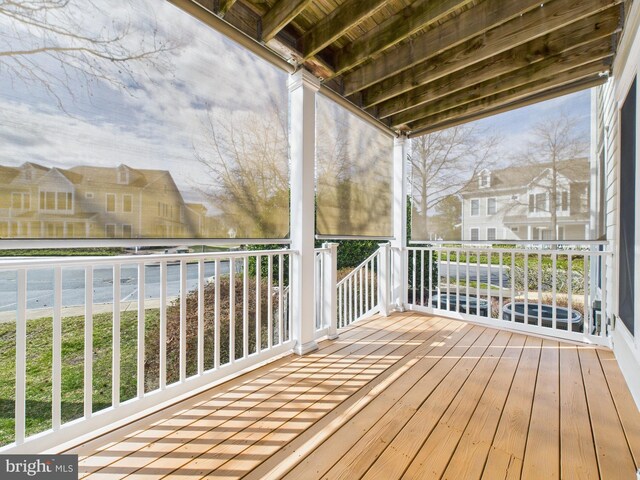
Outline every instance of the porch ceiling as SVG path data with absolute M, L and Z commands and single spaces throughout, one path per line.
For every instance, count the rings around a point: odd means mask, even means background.
M 632 0 L 414 0 L 171 0 L 180 7 L 191 6 L 196 3 L 295 64 L 300 64 L 322 79 L 324 84 L 391 128 L 416 133 L 443 128 L 601 84 L 613 61 L 625 13 Z

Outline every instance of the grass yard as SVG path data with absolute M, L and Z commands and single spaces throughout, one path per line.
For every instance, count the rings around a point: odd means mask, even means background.
M 29 435 L 51 428 L 51 409 L 52 319 L 48 317 L 27 321 L 26 430 Z M 61 411 L 63 423 L 83 416 L 84 364 L 84 316 L 62 318 L 62 402 Z M 111 405 L 112 341 L 112 315 L 107 313 L 94 315 L 93 350 L 93 411 L 99 411 Z M 13 442 L 14 430 L 15 366 L 15 323 L 0 323 L 0 444 Z M 133 312 L 121 312 L 121 375 L 120 398 L 122 402 L 136 395 L 137 314 Z M 158 337 L 159 313 L 157 309 L 146 311 L 146 340 L 149 344 Z M 153 348 L 147 354 L 153 355 Z
M 51 429 L 52 373 L 52 317 L 45 317 L 27 321 L 26 436 Z M 256 285 L 248 289 L 248 299 L 243 298 L 243 277 L 238 276 L 235 283 L 235 359 L 256 352 L 258 345 L 257 330 L 260 330 L 260 347 L 268 347 L 268 305 L 274 305 L 272 332 L 274 345 L 278 340 L 278 293 L 272 293 L 270 300 L 265 281 L 261 285 L 260 312 L 256 311 Z M 61 374 L 62 396 L 61 414 L 63 424 L 83 416 L 84 382 L 84 315 L 62 318 L 62 370 Z M 92 400 L 94 413 L 112 405 L 112 345 L 113 325 L 111 312 L 93 316 L 93 371 Z M 0 446 L 14 441 L 15 365 L 15 322 L 0 323 Z M 123 311 L 120 315 L 120 401 L 124 402 L 137 394 L 137 311 Z M 145 322 L 145 393 L 159 388 L 159 308 L 146 309 Z M 180 380 L 180 305 L 175 299 L 167 307 L 167 386 Z M 198 316 L 198 290 L 187 293 L 186 303 L 186 377 L 197 374 Z M 229 316 L 231 290 L 228 275 L 220 279 L 220 365 L 229 362 L 231 320 Z M 214 304 L 214 284 L 210 283 L 205 286 L 204 326 L 204 369 L 214 368 Z M 248 333 L 245 352 L 243 324 L 245 302 L 247 306 Z M 286 329 L 283 333 L 287 339 L 289 334 Z

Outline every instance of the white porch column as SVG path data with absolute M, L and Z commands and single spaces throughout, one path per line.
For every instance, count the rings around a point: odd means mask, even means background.
M 393 190 L 394 194 L 393 207 L 393 234 L 394 238 L 391 242 L 391 262 L 392 266 L 391 279 L 391 296 L 390 301 L 399 311 L 404 311 L 407 300 L 407 267 L 406 263 L 407 209 L 407 188 L 406 184 L 408 139 L 403 135 L 394 140 L 394 167 Z
M 290 281 L 292 296 L 292 334 L 295 341 L 294 352 L 303 355 L 318 348 L 315 338 L 315 294 L 314 211 L 315 117 L 315 96 L 320 87 L 320 81 L 306 70 L 302 69 L 289 76 L 290 114 L 289 122 L 290 128 L 289 137 L 291 161 L 291 210 L 290 214 L 291 248 L 298 253 L 292 255 L 292 273 Z

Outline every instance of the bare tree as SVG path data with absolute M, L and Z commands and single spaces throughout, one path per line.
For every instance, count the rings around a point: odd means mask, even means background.
M 288 149 L 285 113 L 273 105 L 269 110 L 257 112 L 214 113 L 209 111 L 203 124 L 203 136 L 206 140 L 203 144 L 194 146 L 194 155 L 207 173 L 196 187 L 214 208 L 220 211 L 216 225 L 210 233 L 214 236 L 228 236 L 230 232 L 241 238 L 261 237 L 268 238 L 280 238 L 286 236 L 289 218 L 286 213 L 289 205 Z
M 542 169 L 541 175 L 548 175 L 547 181 L 540 179 L 536 186 L 544 191 L 545 202 L 539 202 L 533 197 L 534 208 L 549 214 L 550 218 L 550 230 L 555 239 L 558 231 L 558 210 L 568 208 L 571 184 L 576 182 L 588 170 L 588 164 L 589 132 L 585 129 L 579 127 L 579 119 L 561 110 L 558 114 L 544 118 L 533 126 L 531 140 L 528 142 L 523 161 L 524 165 L 530 165 Z M 574 195 L 584 196 L 588 192 L 588 188 L 574 189 Z M 579 207 L 579 202 L 574 197 L 573 204 Z
M 391 231 L 391 177 L 392 141 L 336 105 L 324 101 L 318 104 L 318 130 L 316 144 L 316 168 L 318 201 L 317 214 L 318 231 L 325 234 L 376 236 Z
M 447 224 L 446 230 L 460 221 L 459 214 L 457 218 L 435 218 L 438 213 L 460 211 L 459 209 L 443 208 L 442 202 L 451 203 L 451 199 L 457 197 L 472 178 L 476 177 L 482 169 L 492 167 L 496 162 L 497 148 L 500 142 L 499 137 L 474 125 L 462 125 L 434 132 L 411 140 L 411 147 L 408 159 L 411 173 L 412 205 L 412 234 L 415 239 L 427 239 L 430 232 L 435 234 L 429 224 L 430 219 L 439 224 Z
M 126 90 L 137 83 L 139 74 L 134 72 L 133 65 L 139 63 L 151 68 L 167 68 L 170 62 L 160 54 L 175 47 L 176 43 L 168 40 L 159 34 L 159 27 L 152 15 L 132 26 L 131 12 L 135 12 L 135 2 L 126 1 L 122 5 L 94 0 L 0 0 L 0 74 L 3 70 L 14 81 L 42 88 L 57 100 L 59 106 L 63 107 L 59 89 L 64 89 L 72 98 L 82 83 L 88 90 L 96 80 L 104 81 Z

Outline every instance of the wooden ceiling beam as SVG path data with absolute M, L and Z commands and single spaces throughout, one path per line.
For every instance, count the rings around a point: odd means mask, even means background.
M 375 13 L 378 9 L 386 4 L 387 0 L 349 0 L 344 3 L 335 9 L 328 15 L 321 20 L 312 28 L 303 34 L 299 42 L 300 46 L 299 50 L 302 51 L 305 60 L 313 56 L 326 47 L 341 37 L 352 28 L 360 23 Z
M 403 125 L 450 108 L 454 106 L 501 92 L 535 81 L 542 80 L 583 65 L 610 57 L 614 54 L 610 38 L 604 38 L 562 53 L 550 56 L 536 63 L 502 75 L 479 82 L 472 77 L 467 77 L 467 87 L 453 92 L 438 99 L 431 99 L 427 96 L 418 98 L 416 106 L 390 116 L 389 121 L 391 125 Z
M 275 37 L 277 33 L 281 30 L 306 8 L 312 0 L 278 0 L 271 9 L 266 12 L 262 19 L 262 40 L 266 43 Z
M 511 102 L 492 108 L 488 108 L 481 111 L 467 115 L 456 116 L 449 120 L 444 121 L 440 123 L 434 123 L 421 127 L 415 129 L 410 132 L 409 137 L 418 137 L 426 134 L 489 117 L 495 115 L 541 102 L 601 85 L 607 81 L 606 77 L 596 76 L 592 76 L 579 81 L 533 94 L 525 98 Z
M 424 117 L 401 128 L 405 130 L 416 131 L 430 126 L 444 123 L 453 120 L 457 117 L 465 117 L 506 104 L 521 100 L 543 91 L 582 81 L 589 78 L 596 78 L 604 71 L 608 71 L 610 67 L 608 60 L 599 60 L 582 66 L 563 72 L 552 77 L 534 81 L 499 93 L 461 104 L 451 105 L 449 109 Z
M 564 28 L 552 32 L 509 50 L 477 62 L 476 59 L 484 57 L 486 52 L 473 48 L 474 39 L 459 46 L 453 51 L 447 51 L 411 69 L 364 90 L 361 98 L 362 104 L 366 109 L 378 104 L 378 115 L 383 118 L 438 98 L 468 86 L 470 81 L 477 83 L 525 67 L 548 57 L 609 36 L 620 29 L 620 9 L 616 6 L 599 14 L 582 19 Z
M 229 11 L 236 1 L 237 0 L 218 0 L 217 3 L 218 3 L 217 7 L 216 12 L 219 16 L 224 17 L 228 11 Z
M 486 1 L 399 47 L 381 56 L 344 76 L 344 94 L 350 95 L 423 62 L 481 33 L 486 32 L 482 37 L 478 37 L 477 49 L 483 49 L 486 58 L 514 47 L 542 35 L 617 4 L 623 0 L 551 0 L 541 7 L 539 1 L 525 0 L 514 2 L 507 2 L 495 0 Z
M 414 2 L 395 15 L 389 18 L 382 23 L 336 53 L 334 63 L 336 73 L 340 74 L 362 63 L 374 55 L 402 41 L 426 26 L 439 20 L 451 13 L 471 0 L 419 0 Z

